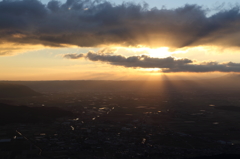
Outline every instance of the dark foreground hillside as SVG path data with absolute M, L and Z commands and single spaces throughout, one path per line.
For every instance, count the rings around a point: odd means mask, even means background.
M 45 122 L 49 122 L 57 118 L 68 116 L 71 116 L 72 114 L 71 112 L 67 111 L 54 107 L 36 107 L 18 106 L 14 106 L 6 104 L 0 103 L 0 124 L 20 123 L 32 123 Z
M 190 159 L 239 159 L 240 157 L 240 155 L 236 154 L 221 154 L 221 155 L 207 156 L 198 157 L 192 158 Z
M 1 83 L 0 84 L 0 98 L 12 98 L 21 97 L 36 96 L 41 95 L 41 94 L 33 90 L 26 86 L 18 84 Z

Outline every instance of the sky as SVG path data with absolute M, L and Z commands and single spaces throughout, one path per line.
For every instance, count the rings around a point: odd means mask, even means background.
M 70 0 L 66 1 L 30 0 L 2 0 L 0 5 L 0 80 L 157 80 L 165 76 L 180 78 L 204 78 L 220 76 L 230 73 L 240 73 L 240 18 L 239 3 L 235 0 L 200 0 L 149 0 L 145 2 L 140 0 L 130 1 L 111 1 Z

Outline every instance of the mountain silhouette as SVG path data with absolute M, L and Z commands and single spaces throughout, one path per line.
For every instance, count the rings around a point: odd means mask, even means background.
M 26 86 L 18 84 L 2 83 L 0 83 L 0 98 L 12 98 L 21 97 L 36 96 L 41 95 L 41 94 L 33 90 Z

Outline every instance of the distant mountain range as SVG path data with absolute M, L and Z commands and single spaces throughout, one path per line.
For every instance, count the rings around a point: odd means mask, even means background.
M 227 75 L 219 77 L 218 79 L 221 80 L 228 80 L 232 81 L 236 80 L 240 80 L 240 74 L 227 74 Z
M 209 81 L 213 84 L 218 86 L 221 87 L 236 88 L 240 88 L 240 74 L 227 74 L 227 75 L 216 78 L 214 78 L 207 81 Z
M 175 78 L 165 78 L 164 80 L 154 81 L 128 81 L 94 80 L 84 80 L 62 81 L 13 81 L 5 82 L 13 85 L 6 85 L 8 87 L 4 93 L 0 94 L 0 96 L 6 95 L 4 96 L 16 96 L 20 95 L 21 96 L 38 95 L 40 94 L 34 91 L 43 92 L 48 91 L 52 92 L 73 91 L 138 91 L 149 90 L 147 91 L 160 90 L 173 89 L 177 88 L 186 89 L 216 90 L 223 89 L 240 89 L 240 74 L 230 74 L 216 78 L 208 79 L 184 80 L 178 80 Z M 0 93 L 3 89 L 0 84 Z
M 20 84 L 6 83 L 0 83 L 0 98 L 10 98 L 21 97 L 36 96 L 41 95 L 41 94 L 33 90 L 26 86 Z

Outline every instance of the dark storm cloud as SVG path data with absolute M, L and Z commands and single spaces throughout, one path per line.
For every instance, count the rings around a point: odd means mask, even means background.
M 85 56 L 82 54 L 77 54 L 73 53 L 75 54 L 66 54 L 63 56 L 64 58 L 73 59 L 79 59 Z
M 182 65 L 178 67 L 166 69 L 163 69 L 163 72 L 240 72 L 240 63 L 234 63 L 230 62 L 226 63 L 208 62 L 206 62 L 196 65 L 191 64 L 187 65 Z
M 163 58 L 155 58 L 144 55 L 138 56 L 133 56 L 127 57 L 120 55 L 113 55 L 98 53 L 89 52 L 86 54 L 67 54 L 63 56 L 66 58 L 74 59 L 85 58 L 91 61 L 93 61 L 106 62 L 112 65 L 115 65 L 127 67 L 133 67 L 152 68 L 171 68 L 175 67 L 179 65 L 183 65 L 188 63 L 192 63 L 192 61 L 187 59 L 175 59 L 171 57 Z
M 98 61 L 107 62 L 111 64 L 112 65 L 117 65 L 127 67 L 133 67 L 152 68 L 165 68 L 174 67 L 177 65 L 181 65 L 192 62 L 191 60 L 185 59 L 175 60 L 175 59 L 171 57 L 163 58 L 153 58 L 145 55 L 139 56 L 134 56 L 126 57 L 119 55 L 109 55 L 93 53 L 89 52 L 85 57 L 90 60 L 93 61 Z
M 104 62 L 108 63 L 112 65 L 116 65 L 120 66 L 137 68 L 161 68 L 163 72 L 216 72 L 240 72 L 240 63 L 236 63 L 230 62 L 226 63 L 208 62 L 203 62 L 199 64 L 195 64 L 196 62 L 189 59 L 174 59 L 173 57 L 159 58 L 155 58 L 144 55 L 140 56 L 133 56 L 127 57 L 120 55 L 103 54 L 101 53 L 88 52 L 87 54 L 65 54 L 64 57 L 70 59 L 77 59 L 84 58 L 95 62 L 99 61 L 100 62 Z
M 120 5 L 115 5 L 109 2 L 98 0 L 94 1 L 78 0 L 68 0 L 64 3 L 54 0 L 45 5 L 36 0 L 4 0 L 0 2 L 0 42 L 7 42 L 35 44 L 41 44 L 51 46 L 62 46 L 66 44 L 82 46 L 99 46 L 113 44 L 113 45 L 132 46 L 143 45 L 153 47 L 167 46 L 177 48 L 188 46 L 208 45 L 227 46 L 240 46 L 240 16 L 238 7 L 232 8 L 228 10 L 223 10 L 209 17 L 206 16 L 206 10 L 196 5 L 187 5 L 174 9 L 166 9 L 148 8 L 146 4 L 142 5 L 131 3 L 123 3 Z

